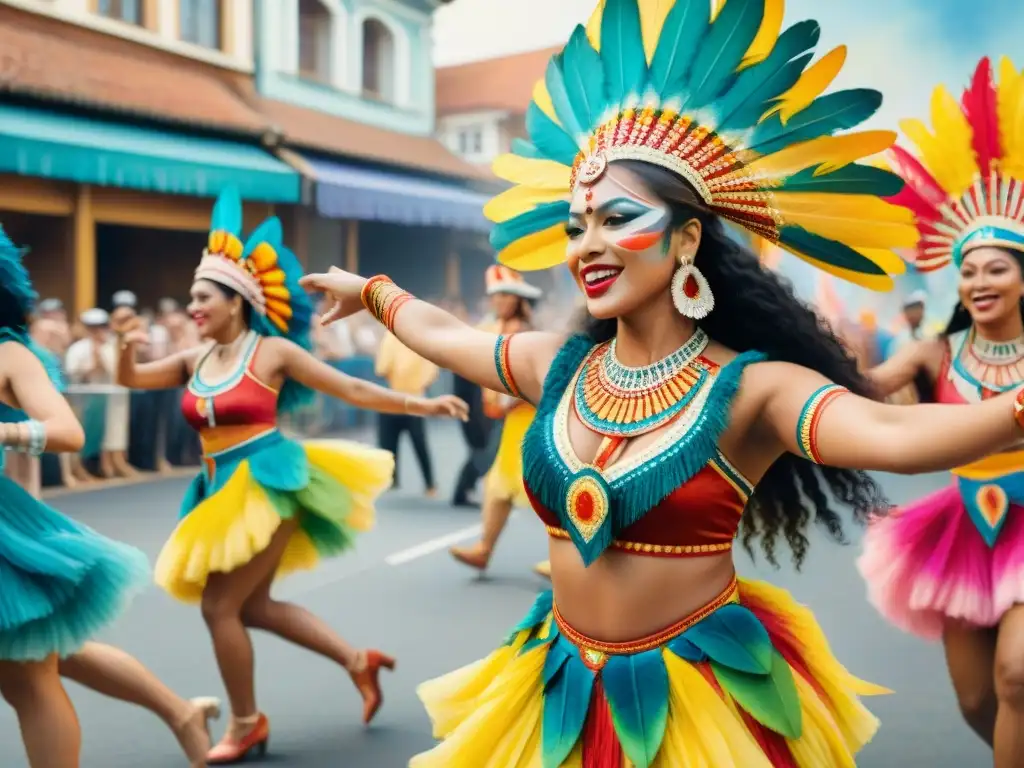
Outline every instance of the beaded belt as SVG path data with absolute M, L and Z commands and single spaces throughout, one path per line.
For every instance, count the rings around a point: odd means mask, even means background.
M 691 545 L 666 545 L 617 540 L 613 540 L 609 547 L 616 549 L 645 555 L 664 556 L 711 555 L 731 551 L 733 545 L 732 541 L 713 544 Z M 570 539 L 569 534 L 562 528 L 545 525 L 548 534 L 553 537 L 563 539 Z
M 604 642 L 586 637 L 569 626 L 558 610 L 557 604 L 553 606 L 553 617 L 563 637 L 580 650 L 582 659 L 587 666 L 596 670 L 603 666 L 607 656 L 620 655 L 633 655 L 656 649 L 664 645 L 713 613 L 724 605 L 738 600 L 738 582 L 734 576 L 727 588 L 709 603 L 672 625 L 647 637 L 635 641 L 619 642 Z

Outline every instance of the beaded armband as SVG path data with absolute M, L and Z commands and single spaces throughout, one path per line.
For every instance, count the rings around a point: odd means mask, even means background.
M 11 425 L 17 431 L 17 442 L 8 443 L 5 447 L 20 453 L 25 453 L 37 457 L 44 453 L 46 445 L 46 435 L 45 426 L 37 420 L 32 419 Z M 27 435 L 23 438 L 18 428 L 22 424 L 24 424 Z
M 393 332 L 396 317 L 398 310 L 414 297 L 396 285 L 386 276 L 380 275 L 369 279 L 361 291 L 361 299 L 364 306 L 389 332 Z
M 512 373 L 509 352 L 511 339 L 514 334 L 508 336 L 499 334 L 496 340 L 494 350 L 494 361 L 497 375 L 502 386 L 509 395 L 521 399 L 522 395 L 515 381 Z
M 1019 389 L 1015 398 L 1013 408 L 1014 418 L 1020 428 L 1024 429 L 1024 387 Z
M 826 408 L 839 397 L 849 392 L 846 388 L 835 384 L 828 384 L 814 392 L 804 405 L 797 423 L 796 435 L 797 443 L 804 457 L 819 465 L 824 463 L 818 451 L 816 434 L 820 419 Z

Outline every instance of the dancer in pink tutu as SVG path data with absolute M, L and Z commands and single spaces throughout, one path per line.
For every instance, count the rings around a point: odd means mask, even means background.
M 981 60 L 960 107 L 942 87 L 932 100 L 936 127 L 934 137 L 917 120 L 905 127 L 920 143 L 920 160 L 897 147 L 891 151 L 892 164 L 908 183 L 895 201 L 915 211 L 921 238 L 913 263 L 923 272 L 952 264 L 959 272 L 959 303 L 943 337 L 912 344 L 870 373 L 882 395 L 888 395 L 915 381 L 926 381 L 932 401 L 955 404 L 973 403 L 1019 387 L 1024 378 L 1024 131 L 1017 115 L 1024 115 L 1024 77 L 1006 59 L 1001 64 L 997 89 L 989 60 Z M 956 469 L 953 484 L 871 523 L 859 564 L 873 603 L 894 624 L 923 638 L 943 640 L 954 687 L 966 722 L 994 749 L 996 768 L 1024 765 L 1024 548 L 1024 444 L 1014 449 Z

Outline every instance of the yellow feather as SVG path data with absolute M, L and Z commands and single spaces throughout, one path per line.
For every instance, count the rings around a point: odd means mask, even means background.
M 1017 178 L 1024 178 L 1024 76 L 1017 72 L 1013 62 L 1004 56 L 1000 62 L 997 106 L 1000 129 L 1000 137 L 1003 147 L 1003 157 L 1001 161 L 1001 169 L 1006 173 Z
M 794 86 L 778 98 L 775 105 L 762 116 L 762 121 L 778 112 L 783 126 L 795 115 L 809 106 L 831 84 L 842 68 L 846 59 L 847 50 L 845 45 L 840 45 L 806 70 Z
M 544 114 L 561 127 L 561 124 L 558 119 L 549 93 L 546 87 L 545 81 L 542 79 L 535 84 L 532 95 L 534 101 Z
M 675 0 L 641 0 L 639 7 L 641 18 L 641 26 L 645 52 L 648 63 L 652 61 L 667 16 L 675 4 Z
M 276 315 L 285 319 L 290 319 L 292 316 L 292 307 L 287 303 L 278 299 L 268 298 L 266 305 L 267 311 L 269 315 Z
M 788 251 L 807 263 L 825 272 L 857 285 L 879 292 L 887 292 L 893 289 L 895 283 L 889 275 L 869 275 L 844 269 L 818 260 L 791 248 L 787 248 Z
M 520 185 L 506 191 L 491 199 L 485 206 L 483 210 L 485 216 L 490 220 L 498 223 L 506 221 L 530 210 L 538 205 L 550 202 L 570 199 L 567 190 L 554 190 L 529 187 Z
M 600 49 L 600 30 L 604 7 L 607 0 L 600 0 L 586 25 L 586 31 L 591 44 L 599 53 Z
M 710 21 L 713 23 L 721 11 L 725 7 L 726 0 L 712 0 L 711 4 L 711 8 Z
M 286 286 L 280 285 L 263 285 L 263 294 L 268 299 L 277 299 L 286 302 L 290 301 L 291 297 L 290 291 Z
M 277 266 L 278 260 L 276 250 L 269 243 L 263 242 L 257 245 L 250 253 L 248 257 L 258 272 L 265 272 Z
M 565 193 L 569 188 L 571 169 L 555 161 L 521 157 L 511 154 L 505 154 L 498 157 L 492 165 L 493 172 L 499 177 L 513 183 L 541 189 L 559 190 Z
M 785 0 L 765 0 L 765 8 L 762 23 L 755 38 L 745 54 L 738 71 L 758 63 L 766 59 L 773 49 L 781 31 L 785 7 Z
M 822 237 L 840 242 L 854 248 L 885 249 L 901 247 L 911 248 L 917 244 L 918 236 L 913 213 L 907 208 L 894 205 L 872 195 L 852 195 L 794 192 L 777 192 L 772 194 L 772 205 L 781 216 L 782 224 L 796 225 Z
M 933 93 L 931 104 L 932 120 L 936 133 L 931 133 L 923 122 L 917 119 L 907 119 L 900 122 L 901 129 L 920 151 L 922 161 L 939 183 L 951 197 L 958 198 L 970 187 L 977 172 L 977 166 L 972 145 L 972 131 L 958 103 L 941 85 Z
M 830 173 L 858 160 L 888 150 L 898 137 L 894 131 L 866 131 L 858 133 L 822 137 L 794 145 L 751 162 L 745 169 L 760 179 L 774 178 L 781 179 L 793 175 L 807 168 L 817 166 L 815 175 Z
M 515 241 L 498 254 L 499 263 L 520 271 L 531 271 L 549 268 L 564 262 L 569 241 L 562 224 L 556 224 L 546 229 Z

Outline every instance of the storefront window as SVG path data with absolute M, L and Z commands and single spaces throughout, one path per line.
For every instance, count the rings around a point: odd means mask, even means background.
M 217 50 L 221 47 L 221 0 L 179 0 L 179 30 L 181 40 Z
M 96 10 L 99 15 L 139 26 L 143 23 L 142 14 L 142 0 L 98 0 Z

